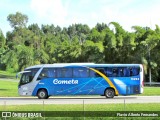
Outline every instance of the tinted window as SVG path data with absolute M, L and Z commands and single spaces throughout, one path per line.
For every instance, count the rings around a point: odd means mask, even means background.
M 139 74 L 140 70 L 141 69 L 137 67 L 134 67 L 130 68 L 130 76 L 135 76 Z
M 118 72 L 117 76 L 120 77 L 124 77 L 124 68 L 118 68 L 118 69 L 117 73 Z
M 62 78 L 68 78 L 72 77 L 72 68 L 57 68 L 57 77 Z
M 33 69 L 25 69 L 26 72 L 22 74 L 21 79 L 19 85 L 27 84 L 28 83 L 32 81 L 35 75 L 40 68 L 35 68 Z M 27 72 L 28 71 L 30 72 Z
M 109 77 L 118 77 L 119 75 L 119 68 L 113 67 L 115 68 L 109 67 L 105 69 L 106 71 L 106 75 Z
M 136 67 L 119 67 L 115 68 L 116 67 L 112 68 L 108 68 L 106 69 L 106 73 L 108 77 L 126 77 L 135 76 L 139 74 L 140 68 Z
M 44 68 L 40 74 L 39 76 L 43 78 L 48 78 L 55 77 L 56 73 L 56 72 L 55 68 Z
M 31 72 L 25 72 L 27 73 L 23 73 L 21 77 L 20 84 L 21 85 L 26 84 L 32 81 L 33 77 Z
M 87 77 L 89 77 L 89 70 L 86 68 L 73 68 L 73 77 L 81 78 L 82 76 L 82 78 Z
M 112 71 L 112 75 L 113 77 L 117 77 L 118 75 L 118 68 L 113 68 Z
M 140 70 L 140 68 L 138 67 L 107 67 L 103 68 L 96 68 L 96 69 L 108 77 L 126 77 L 135 76 L 139 74 Z M 101 76 L 93 71 L 90 71 L 90 76 L 95 77 L 101 77 Z
M 130 69 L 128 67 L 124 67 L 123 70 L 124 77 L 129 77 L 130 75 Z
M 97 75 L 97 73 L 92 70 L 90 70 L 90 77 L 96 77 Z
M 112 77 L 112 72 L 113 74 L 112 68 L 106 68 L 106 74 L 108 77 Z
M 43 69 L 40 74 L 38 78 L 38 80 L 40 80 L 44 78 L 54 78 L 56 74 L 56 69 L 54 68 L 43 68 Z
M 106 75 L 105 70 L 104 72 L 104 68 L 96 68 L 96 70 L 97 70 L 101 73 L 105 75 Z M 100 74 L 96 73 L 96 77 L 102 77 Z
M 30 73 L 33 78 L 37 72 L 40 68 L 35 68 L 31 69 L 28 69 L 24 71 L 32 71 Z

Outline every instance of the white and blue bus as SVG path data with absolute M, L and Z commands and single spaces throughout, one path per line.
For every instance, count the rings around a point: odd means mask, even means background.
M 140 64 L 104 64 L 84 63 L 67 63 L 63 64 L 49 64 L 37 65 L 26 68 L 24 71 L 20 72 L 22 74 L 20 80 L 18 87 L 18 89 L 19 95 L 26 96 L 38 96 L 39 99 L 46 99 L 50 96 L 63 95 L 104 95 L 108 98 L 113 98 L 114 96 L 123 95 L 139 94 L 143 93 L 143 85 L 144 73 L 143 66 Z

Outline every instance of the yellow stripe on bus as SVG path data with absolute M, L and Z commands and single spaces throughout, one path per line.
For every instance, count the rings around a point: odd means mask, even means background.
M 110 86 L 111 87 L 115 89 L 115 94 L 118 95 L 119 94 L 118 91 L 114 85 L 109 79 L 109 78 L 104 75 L 104 74 L 97 70 L 92 68 L 88 68 L 90 69 L 102 76 L 107 82 Z

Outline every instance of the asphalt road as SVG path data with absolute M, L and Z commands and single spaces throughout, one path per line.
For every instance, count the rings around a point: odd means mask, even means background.
M 113 104 L 120 103 L 152 103 L 160 103 L 160 96 L 117 96 L 112 99 L 107 99 L 103 96 L 91 96 L 87 97 L 83 96 L 77 96 L 73 97 L 74 96 L 70 97 L 51 97 L 48 99 L 39 99 L 36 97 L 0 97 L 0 105 L 19 105 L 36 104 L 84 104 L 108 104 L 115 103 Z

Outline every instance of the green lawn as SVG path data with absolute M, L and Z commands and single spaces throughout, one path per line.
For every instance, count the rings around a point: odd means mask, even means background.
M 16 77 L 16 73 L 12 73 L 5 71 L 1 71 L 0 69 L 0 78 L 15 79 Z
M 160 87 L 144 87 L 144 91 L 143 94 L 141 94 L 139 95 L 146 96 L 159 95 L 160 95 Z
M 46 117 L 45 120 L 50 120 L 54 119 L 61 120 L 68 120 L 72 119 L 73 120 L 77 119 L 80 120 L 84 120 L 83 114 L 85 116 L 85 120 L 107 120 L 105 119 L 114 120 L 120 119 L 125 120 L 141 120 L 143 119 L 148 120 L 152 119 L 156 120 L 160 119 L 159 117 L 117 117 L 117 113 L 128 113 L 136 113 L 134 114 L 140 113 L 138 114 L 145 113 L 151 114 L 154 113 L 160 115 L 160 103 L 149 103 L 151 104 L 146 103 L 142 103 L 140 104 L 126 104 L 124 107 L 124 104 L 81 104 L 75 104 L 51 105 L 14 105 L 0 106 L 0 111 L 9 111 L 18 112 L 22 111 L 22 113 L 29 112 L 39 112 L 43 114 L 44 113 Z M 18 119 L 21 120 L 42 120 L 45 118 L 20 118 Z M 13 118 L 11 119 L 17 120 L 18 118 Z M 77 117 L 77 115 L 81 116 L 81 117 Z M 109 115 L 111 116 L 109 117 L 105 117 Z M 69 118 L 68 115 L 71 115 Z M 59 116 L 61 117 L 56 117 Z M 70 117 L 73 116 L 75 117 Z M 88 116 L 93 116 L 91 117 Z
M 150 87 L 146 86 L 148 87 L 144 87 L 144 90 L 142 94 L 137 94 L 132 96 L 159 96 L 160 94 L 160 87 Z
M 0 97 L 14 97 L 18 96 L 18 82 L 14 82 L 10 81 L 0 80 Z
M 5 107 L 1 105 L 0 107 L 0 111 L 18 111 L 84 111 L 82 110 L 87 111 L 160 111 L 160 103 L 149 103 L 151 104 L 145 103 L 133 103 L 131 104 L 127 103 L 124 107 L 124 104 L 83 104 L 66 104 L 60 105 L 62 104 L 55 105 L 57 104 L 51 105 L 44 104 L 44 107 L 43 104 L 39 105 L 9 105 L 5 106 Z

